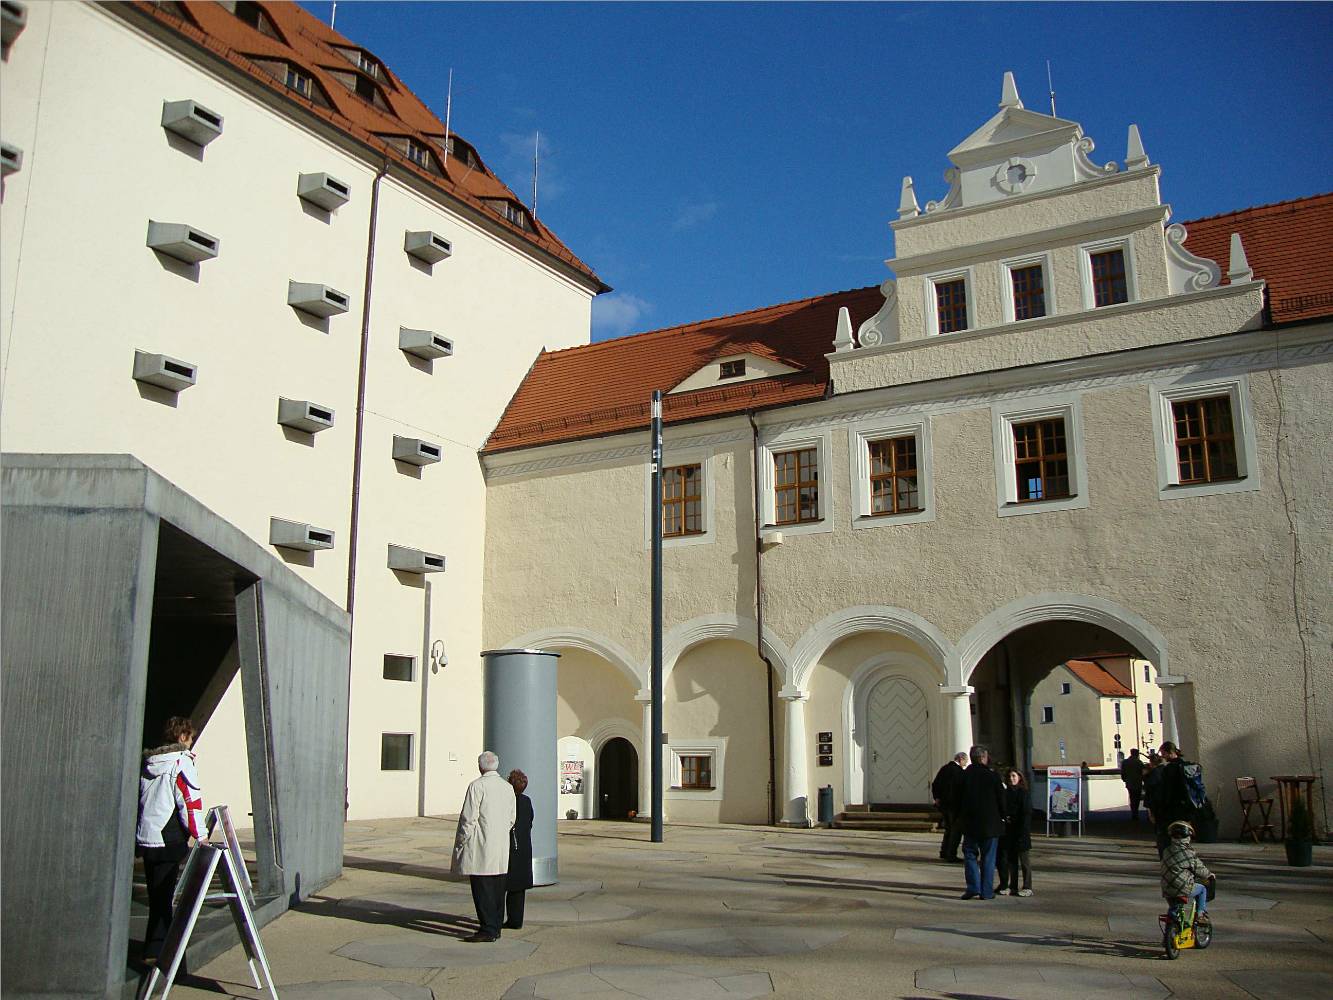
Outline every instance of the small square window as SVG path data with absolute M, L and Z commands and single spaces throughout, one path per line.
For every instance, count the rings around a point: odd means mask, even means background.
M 1095 308 L 1129 301 L 1125 253 L 1122 246 L 1110 249 L 1091 253 L 1089 259 L 1092 281 L 1093 297 Z
M 741 377 L 746 374 L 746 364 L 745 359 L 736 359 L 738 360 L 725 361 L 720 363 L 719 379 L 727 379 Z
M 965 278 L 958 277 L 934 282 L 936 304 L 937 332 L 941 334 L 962 331 L 968 329 L 968 316 L 966 282 Z
M 311 94 L 311 78 L 307 75 L 294 67 L 289 65 L 286 72 L 285 85 L 290 89 L 308 98 Z
M 1060 695 L 1067 695 L 1071 694 L 1071 682 L 1062 682 L 1060 686 Z
M 700 464 L 674 466 L 663 470 L 662 487 L 663 537 L 679 537 L 702 534 L 704 530 L 702 516 L 702 468 Z
M 415 679 L 415 673 L 416 657 L 397 654 L 384 654 L 383 661 L 383 678 L 387 680 L 411 682 Z
M 819 489 L 818 448 L 811 447 L 792 451 L 778 452 L 773 455 L 774 471 L 774 523 L 778 525 L 808 523 L 820 520 L 819 505 Z
M 404 733 L 382 733 L 381 770 L 388 771 L 407 771 L 412 770 L 412 751 L 414 738 L 412 734 Z
M 1043 706 L 1041 714 L 1041 724 L 1049 724 L 1054 722 L 1054 713 L 1053 706 Z
M 683 754 L 679 757 L 680 765 L 680 788 L 712 789 L 712 754 Z
M 1044 270 L 1041 262 L 1010 268 L 1010 276 L 1012 289 L 1014 320 L 1022 320 L 1043 317 L 1047 314 Z

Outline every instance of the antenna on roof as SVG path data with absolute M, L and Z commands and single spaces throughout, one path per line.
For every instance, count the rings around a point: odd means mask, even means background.
M 335 25 L 337 4 L 336 0 L 331 5 L 330 27 L 333 29 Z
M 533 187 L 531 211 L 535 220 L 537 213 L 538 178 L 539 170 L 539 150 L 540 132 L 536 131 L 534 141 L 533 182 Z
M 1052 117 L 1057 117 L 1056 110 L 1056 96 L 1053 85 L 1050 60 L 1046 60 L 1046 64 L 1048 77 L 1048 86 Z
M 452 66 L 448 74 L 448 86 L 446 102 L 445 137 L 443 145 L 444 155 L 444 161 L 447 167 L 447 162 L 450 145 L 449 139 L 450 135 L 451 106 L 452 102 Z

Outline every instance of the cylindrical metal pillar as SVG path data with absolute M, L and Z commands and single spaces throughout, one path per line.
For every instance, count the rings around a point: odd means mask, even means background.
M 556 726 L 557 652 L 529 649 L 484 650 L 484 694 L 483 747 L 499 755 L 501 777 L 516 768 L 528 775 L 529 783 L 526 793 L 533 803 L 532 862 L 534 885 L 556 884 L 558 877 L 557 839 L 558 775 Z

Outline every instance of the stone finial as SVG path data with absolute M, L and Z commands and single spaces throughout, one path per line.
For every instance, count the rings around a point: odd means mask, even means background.
M 1003 78 L 1002 97 L 999 107 L 1003 109 L 1010 108 L 1020 109 L 1024 107 L 1019 97 L 1012 71 L 1006 71 Z
M 1127 170 L 1138 170 L 1147 167 L 1149 162 L 1142 143 L 1138 126 L 1132 123 L 1128 128 L 1127 149 L 1125 164 Z
M 913 218 L 920 214 L 919 206 L 915 197 L 912 177 L 908 176 L 903 179 L 900 199 L 899 218 Z
M 836 334 L 834 342 L 834 352 L 843 352 L 852 350 L 854 346 L 852 336 L 852 323 L 848 307 L 841 307 L 838 312 Z
M 1254 274 L 1248 263 L 1247 257 L 1239 233 L 1232 233 L 1230 239 L 1230 253 L 1228 271 L 1228 278 L 1231 285 L 1248 282 L 1254 280 Z

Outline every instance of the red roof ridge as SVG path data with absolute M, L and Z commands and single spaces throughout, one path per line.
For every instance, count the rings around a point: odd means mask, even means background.
M 1117 697 L 1134 697 L 1134 692 L 1099 663 L 1089 660 L 1073 658 L 1065 661 L 1065 666 L 1083 682 L 1104 696 Z
M 612 346 L 638 338 L 658 337 L 678 333 L 690 332 L 717 323 L 751 317 L 756 317 L 796 306 L 823 301 L 841 296 L 878 290 L 879 284 L 809 296 L 799 299 L 759 307 L 733 314 L 725 314 L 674 326 L 632 333 L 591 343 L 542 353 L 552 355 L 566 355 L 572 352 L 585 352 L 597 348 Z
M 1328 192 L 1263 204 L 1183 221 L 1179 224 L 1187 227 L 1195 223 L 1210 222 L 1230 217 L 1261 213 L 1271 210 L 1287 208 L 1304 204 L 1315 203 L 1323 199 L 1333 198 L 1333 192 Z

